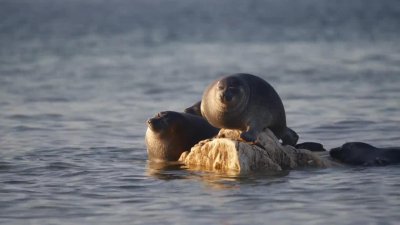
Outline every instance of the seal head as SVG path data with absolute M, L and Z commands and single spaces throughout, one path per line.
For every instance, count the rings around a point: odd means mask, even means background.
M 164 111 L 147 120 L 147 128 L 145 140 L 147 148 L 148 158 L 152 161 L 174 161 L 178 160 L 182 152 L 189 150 L 193 146 L 200 141 L 214 136 L 218 133 L 219 129 L 211 126 L 204 118 L 190 114 L 171 111 Z
M 233 76 L 229 76 L 216 81 L 210 85 L 204 93 L 201 105 L 201 113 L 213 126 L 221 128 L 235 129 L 246 130 L 246 119 L 242 115 L 246 114 L 246 109 L 248 104 L 250 93 L 249 86 L 238 77 Z
M 400 163 L 400 148 L 396 147 L 388 148 L 378 148 L 366 143 L 360 142 L 348 142 L 339 147 L 331 149 L 329 153 L 332 158 L 338 161 L 343 163 L 352 165 L 373 166 L 380 166 Z

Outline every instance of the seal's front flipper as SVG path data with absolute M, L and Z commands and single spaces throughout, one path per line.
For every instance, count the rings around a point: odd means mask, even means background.
M 184 112 L 190 114 L 200 116 L 202 117 L 201 110 L 201 101 L 198 102 L 191 106 L 185 109 Z
M 281 138 L 283 146 L 284 145 L 288 145 L 295 146 L 299 138 L 298 134 L 290 128 L 286 127 L 285 133 L 284 134 Z
M 250 131 L 245 131 L 247 132 L 242 132 L 240 135 L 240 136 L 244 141 L 249 142 L 255 142 L 257 138 L 255 134 L 254 133 Z

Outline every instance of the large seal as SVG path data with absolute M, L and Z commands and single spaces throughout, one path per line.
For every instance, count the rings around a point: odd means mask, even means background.
M 196 114 L 200 114 L 206 118 L 211 125 L 220 128 L 237 129 L 243 131 L 240 138 L 250 142 L 256 142 L 257 134 L 268 128 L 285 144 L 294 146 L 297 142 L 298 136 L 295 132 L 286 126 L 286 118 L 283 104 L 279 96 L 272 86 L 264 80 L 254 75 L 246 74 L 234 74 L 215 81 L 209 85 L 203 94 L 202 100 L 184 111 Z
M 360 142 L 349 142 L 344 144 L 340 147 L 331 149 L 329 153 L 332 158 L 342 163 L 353 165 L 374 166 L 379 166 L 393 164 L 400 164 L 400 147 L 382 148 L 378 148 L 366 143 Z
M 182 152 L 189 150 L 198 142 L 205 139 L 211 138 L 217 134 L 219 130 L 208 123 L 204 118 L 189 114 L 170 111 L 159 112 L 155 117 L 148 120 L 147 121 L 148 128 L 146 132 L 145 140 L 147 148 L 148 157 L 150 161 L 174 161 L 178 160 Z

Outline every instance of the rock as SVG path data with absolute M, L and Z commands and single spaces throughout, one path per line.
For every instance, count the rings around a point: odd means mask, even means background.
M 325 152 L 326 150 L 322 144 L 315 142 L 304 142 L 295 145 L 295 148 L 300 149 L 304 149 L 309 150 L 313 152 Z
M 254 171 L 279 171 L 306 167 L 323 168 L 330 166 L 330 162 L 320 157 L 316 154 L 308 150 L 302 149 L 297 149 L 292 146 L 287 145 L 283 146 L 269 129 L 259 134 L 256 142 L 257 144 L 245 142 L 240 138 L 240 131 L 234 130 L 222 129 L 215 138 L 201 141 L 188 151 L 184 152 L 180 157 L 179 161 L 183 162 L 189 168 L 199 170 L 240 173 L 244 173 Z

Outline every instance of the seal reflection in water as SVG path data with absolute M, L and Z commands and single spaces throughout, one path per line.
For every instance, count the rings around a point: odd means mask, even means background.
M 242 131 L 241 138 L 246 141 L 255 142 L 258 134 L 268 128 L 285 144 L 294 146 L 297 142 L 298 136 L 295 132 L 286 126 L 286 117 L 283 104 L 279 96 L 272 86 L 264 80 L 254 75 L 248 74 L 234 74 L 215 81 L 206 89 L 201 101 L 184 111 L 195 114 L 200 114 L 207 119 L 209 123 L 218 128 L 237 129 Z
M 175 161 L 179 159 L 181 153 L 188 150 L 200 141 L 206 139 L 211 138 L 217 134 L 219 130 L 208 123 L 204 118 L 194 115 L 170 111 L 167 111 L 159 113 L 154 117 L 147 121 L 148 128 L 146 132 L 145 142 L 146 142 L 148 157 L 150 161 Z

